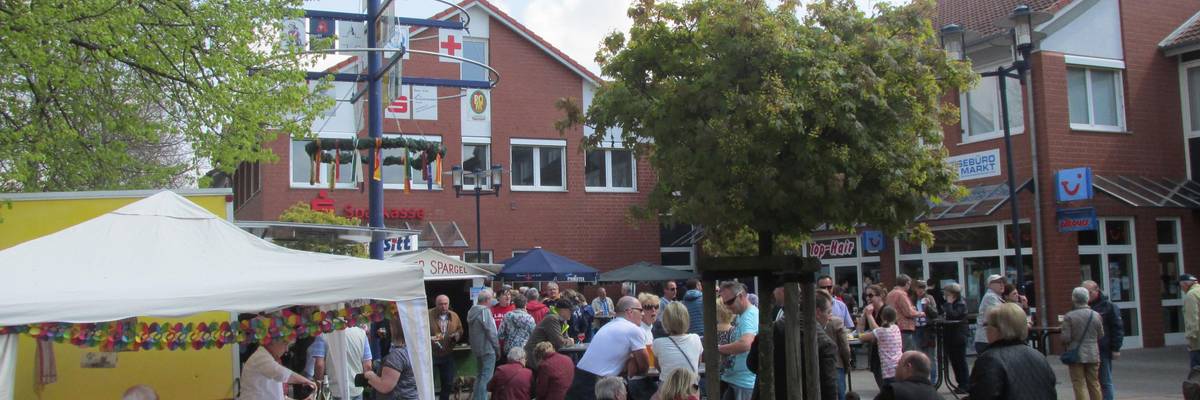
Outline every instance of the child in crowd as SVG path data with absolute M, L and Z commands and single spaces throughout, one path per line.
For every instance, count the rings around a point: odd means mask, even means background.
M 903 352 L 902 347 L 901 333 L 899 328 L 895 323 L 897 316 L 896 311 L 888 306 L 884 306 L 880 314 L 881 318 L 880 326 L 870 332 L 865 333 L 859 338 L 865 342 L 872 342 L 876 343 L 881 364 L 883 385 L 889 385 L 894 381 L 896 368 Z

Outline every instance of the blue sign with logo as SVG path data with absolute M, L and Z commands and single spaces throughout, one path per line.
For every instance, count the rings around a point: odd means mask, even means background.
M 1088 200 L 1093 198 L 1092 172 L 1090 167 L 1075 168 L 1060 170 L 1056 173 L 1055 181 L 1056 193 L 1056 201 L 1061 202 Z
M 883 233 L 882 231 L 864 231 L 861 235 L 861 239 L 863 250 L 867 253 L 880 253 L 886 248 L 886 244 Z
M 1082 208 L 1060 209 L 1056 212 L 1058 232 L 1073 232 L 1094 230 L 1098 229 L 1097 213 L 1095 207 L 1086 207 Z

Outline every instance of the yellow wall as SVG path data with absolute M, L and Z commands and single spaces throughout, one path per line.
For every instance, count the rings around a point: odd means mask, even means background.
M 35 388 L 34 368 L 35 340 L 22 335 L 19 346 L 15 399 L 118 399 L 127 387 L 139 384 L 149 384 L 165 399 L 224 399 L 233 397 L 233 380 L 234 356 L 231 347 L 209 350 L 143 351 L 119 353 L 116 369 L 81 369 L 80 364 L 85 353 L 99 351 L 93 348 L 82 348 L 67 344 L 54 344 L 58 376 L 57 382 L 40 389 Z M 0 205 L 0 250 L 71 226 L 119 208 L 141 198 L 95 198 L 80 199 L 12 201 L 12 210 Z M 197 195 L 185 197 L 219 216 L 226 216 L 225 195 Z M 144 322 L 167 321 L 222 321 L 231 317 L 228 313 L 210 312 L 183 319 L 162 319 L 140 318 Z

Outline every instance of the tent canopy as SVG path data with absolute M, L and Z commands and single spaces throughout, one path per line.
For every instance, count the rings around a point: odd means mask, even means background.
M 523 254 L 507 260 L 503 263 L 504 267 L 497 276 L 508 281 L 554 281 L 593 282 L 598 278 L 599 271 L 591 267 L 541 248 L 536 248 Z
M 495 264 L 483 264 L 469 263 L 455 258 L 433 249 L 426 249 L 416 252 L 399 254 L 390 258 L 389 260 L 415 264 L 424 271 L 424 277 L 426 281 L 482 278 L 489 279 L 500 271 L 501 265 Z
M 424 298 L 422 271 L 411 263 L 396 263 L 290 250 L 264 241 L 172 192 L 164 191 L 70 228 L 0 251 L 0 272 L 6 277 L 0 285 L 0 325 L 6 326 L 45 322 L 89 323 L 117 320 L 132 317 L 180 317 L 208 311 L 260 312 L 292 305 L 320 305 L 359 299 L 398 301 Z
M 647 281 L 673 281 L 690 279 L 696 276 L 690 272 L 673 269 L 643 261 L 611 271 L 603 273 L 599 275 L 599 282 L 606 282 Z

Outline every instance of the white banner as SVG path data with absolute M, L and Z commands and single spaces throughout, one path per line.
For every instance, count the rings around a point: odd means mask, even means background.
M 946 159 L 947 163 L 958 172 L 958 181 L 970 180 L 998 176 L 1000 175 L 999 149 L 994 149 L 986 151 L 966 154 L 950 157 Z

